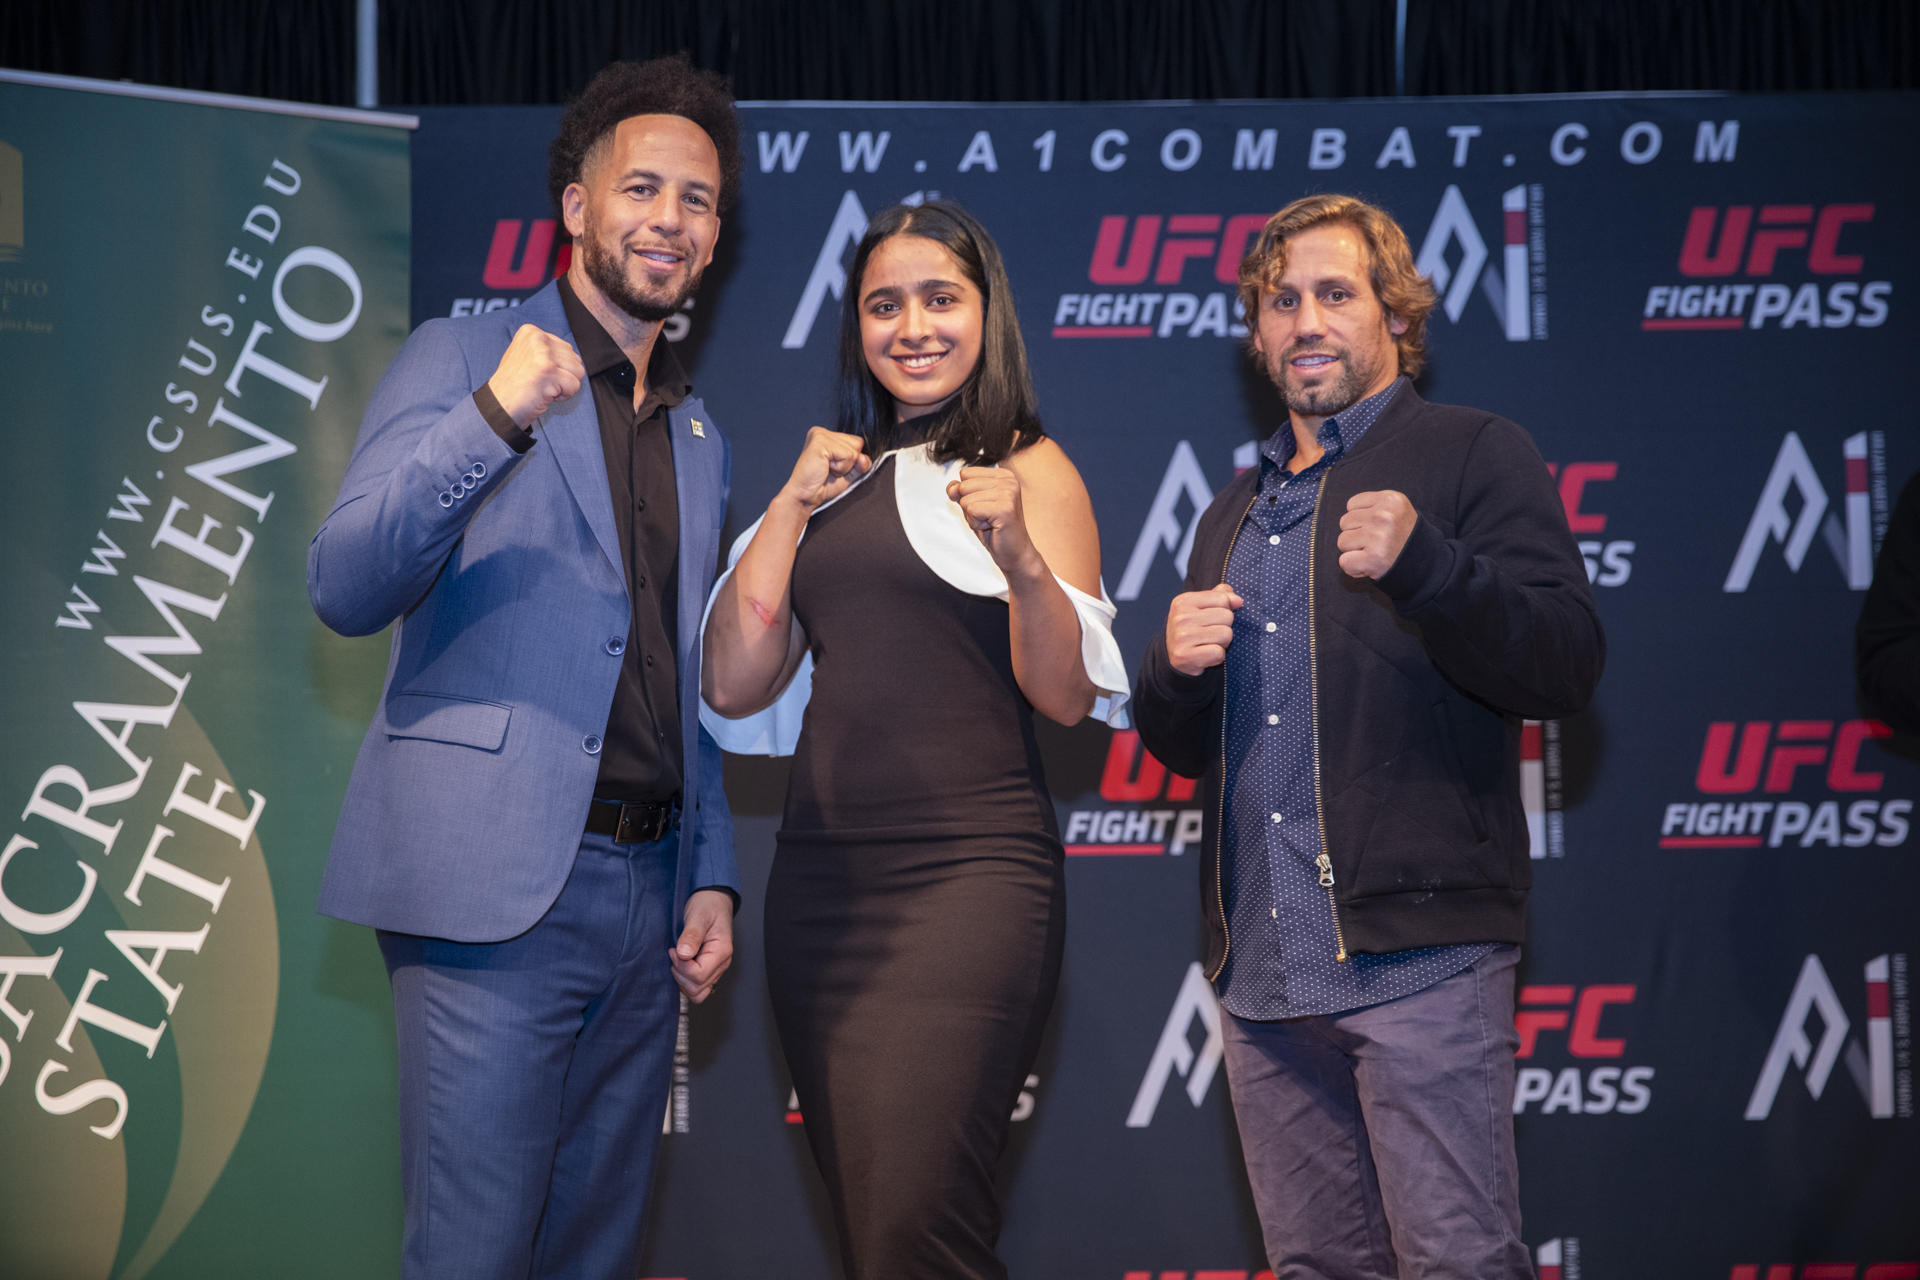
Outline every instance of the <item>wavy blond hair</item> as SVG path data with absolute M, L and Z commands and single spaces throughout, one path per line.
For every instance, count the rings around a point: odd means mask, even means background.
M 1395 336 L 1399 373 L 1415 378 L 1425 363 L 1425 324 L 1438 298 L 1429 281 L 1417 271 L 1407 236 L 1387 212 L 1349 195 L 1323 194 L 1299 198 L 1270 217 L 1240 267 L 1238 289 L 1249 328 L 1257 332 L 1258 305 L 1263 295 L 1274 291 L 1287 266 L 1287 241 L 1310 228 L 1336 223 L 1351 226 L 1366 244 L 1371 287 L 1388 313 L 1406 323 L 1406 332 Z

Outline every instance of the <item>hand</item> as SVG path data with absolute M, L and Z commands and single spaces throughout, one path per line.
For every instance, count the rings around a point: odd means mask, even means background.
M 710 995 L 720 977 L 730 965 L 733 954 L 733 899 L 722 890 L 705 889 L 691 893 L 686 906 L 686 925 L 675 947 L 669 950 L 673 978 L 693 1003 L 700 1003 Z
M 810 428 L 798 460 L 781 496 L 799 505 L 807 514 L 837 497 L 872 468 L 872 463 L 865 453 L 863 439 L 856 435 L 834 432 L 815 426 Z
M 506 413 L 524 429 L 557 401 L 567 400 L 579 392 L 586 375 L 583 361 L 564 339 L 525 323 L 516 332 L 488 385 Z
M 1384 490 L 1355 494 L 1339 522 L 1341 532 L 1337 541 L 1340 568 L 1351 576 L 1378 580 L 1392 567 L 1419 519 L 1408 497 L 1398 491 Z
M 1043 573 L 1047 567 L 1030 540 L 1024 517 L 1021 483 L 1013 470 L 999 467 L 970 466 L 961 468 L 958 479 L 946 485 L 947 498 L 960 506 L 969 527 L 993 557 L 997 566 L 1007 575 Z
M 1222 663 L 1232 639 L 1234 612 L 1244 606 L 1244 600 L 1224 583 L 1208 591 L 1183 593 L 1175 597 L 1170 606 L 1166 635 L 1170 663 L 1178 671 L 1189 676 L 1197 676 L 1207 669 Z

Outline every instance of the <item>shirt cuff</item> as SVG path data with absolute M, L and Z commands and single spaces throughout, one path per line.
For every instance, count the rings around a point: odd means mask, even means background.
M 488 384 L 484 384 L 472 394 L 475 406 L 489 425 L 502 440 L 517 453 L 524 454 L 532 447 L 535 438 L 527 431 L 518 425 L 504 409 Z
M 689 894 L 704 891 L 717 891 L 726 893 L 732 898 L 736 915 L 737 915 L 741 900 L 739 893 L 730 886 L 722 885 L 708 885 L 691 889 Z

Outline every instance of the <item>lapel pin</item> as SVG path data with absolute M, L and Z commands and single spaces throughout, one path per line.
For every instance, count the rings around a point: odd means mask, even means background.
M 696 418 L 691 421 L 692 432 L 694 436 L 704 438 L 705 433 L 703 424 Z

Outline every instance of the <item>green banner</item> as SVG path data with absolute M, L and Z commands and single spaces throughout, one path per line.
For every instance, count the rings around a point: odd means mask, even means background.
M 51 1280 L 392 1275 L 397 1269 L 399 1206 L 390 998 L 372 935 L 316 916 L 313 903 L 342 792 L 381 681 L 385 640 L 341 641 L 314 620 L 305 592 L 305 549 L 337 488 L 368 396 L 408 331 L 409 134 L 391 125 L 36 84 L 0 83 L 0 393 L 13 495 L 1 510 L 8 602 L 0 627 L 0 1227 L 0 1276 Z

